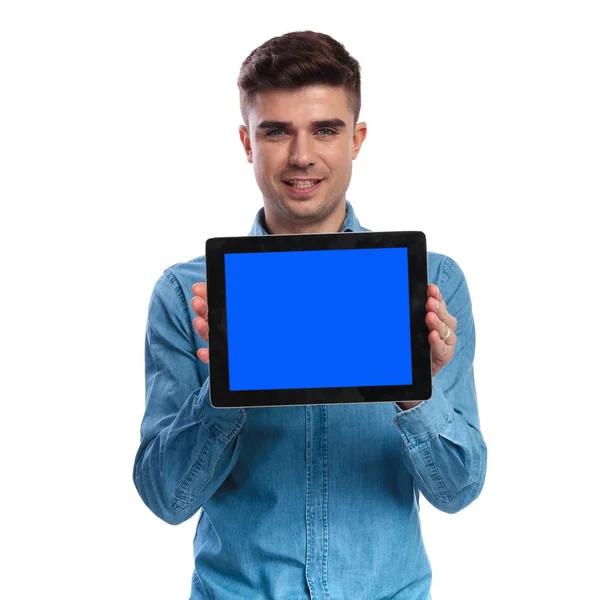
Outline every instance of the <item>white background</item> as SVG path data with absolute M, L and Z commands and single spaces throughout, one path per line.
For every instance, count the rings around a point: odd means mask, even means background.
M 348 194 L 363 225 L 371 230 L 416 229 L 426 231 L 429 249 L 453 257 L 465 272 L 472 296 L 477 335 L 475 370 L 482 430 L 489 449 L 487 481 L 481 496 L 460 514 L 446 515 L 422 502 L 423 533 L 434 572 L 433 600 L 587 598 L 598 597 L 598 369 L 600 341 L 597 246 L 600 154 L 599 15 L 594 2 L 422 2 L 416 3 L 280 2 L 228 3 L 118 1 L 3 2 L 0 12 L 0 167 L 2 291 L 1 459 L 3 563 L 0 594 L 3 598 L 188 599 L 193 564 L 192 542 L 197 516 L 177 528 L 162 522 L 145 507 L 133 486 L 132 471 L 144 406 L 143 349 L 147 305 L 155 281 L 167 266 L 202 255 L 206 237 L 247 234 L 262 200 L 238 138 L 239 114 L 236 80 L 242 60 L 263 41 L 292 30 L 324 31 L 341 41 L 363 66 L 363 119 L 369 127 Z

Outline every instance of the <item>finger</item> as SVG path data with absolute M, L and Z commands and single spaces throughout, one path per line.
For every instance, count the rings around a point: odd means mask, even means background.
M 457 319 L 452 315 L 448 312 L 447 307 L 445 303 L 442 298 L 442 301 L 434 301 L 438 303 L 435 312 L 438 318 L 447 325 L 453 330 L 456 330 L 457 326 Z
M 429 338 L 431 343 L 440 340 L 440 342 L 450 346 L 454 346 L 457 340 L 455 332 L 448 324 L 444 322 L 433 312 L 428 312 L 426 316 L 426 323 L 430 330 Z M 433 331 L 435 334 L 431 335 Z M 447 337 L 447 339 L 443 339 Z
M 196 282 L 192 287 L 192 292 L 195 296 L 199 296 L 207 300 L 207 287 L 205 282 Z
M 426 303 L 426 307 L 427 311 L 433 312 L 440 320 L 448 325 L 452 330 L 456 330 L 457 324 L 457 319 L 448 312 L 446 304 L 444 300 L 441 296 L 441 294 L 436 293 L 429 297 Z
M 200 317 L 204 318 L 206 321 L 208 314 L 208 305 L 206 300 L 198 296 L 194 296 L 191 301 L 192 308 L 193 308 L 195 313 Z
M 440 339 L 439 334 L 436 329 L 429 333 L 429 339 L 433 364 L 435 365 L 442 366 L 449 363 L 453 356 L 454 352 L 454 344 L 449 344 L 452 334 L 446 342 Z
M 208 342 L 208 338 L 209 326 L 207 321 L 200 317 L 198 317 L 193 320 L 193 325 L 198 334 L 204 341 Z
M 439 289 L 437 285 L 433 284 L 429 284 L 427 287 L 427 296 L 430 297 L 436 298 L 440 297 L 441 299 L 441 294 Z
M 434 284 L 430 284 L 427 289 L 427 297 L 426 304 L 427 310 L 435 312 L 437 314 L 439 313 L 441 308 L 445 308 L 445 303 L 441 294 L 438 287 Z
M 209 352 L 208 348 L 201 348 L 197 351 L 197 355 L 199 359 L 203 362 L 207 364 L 209 363 Z

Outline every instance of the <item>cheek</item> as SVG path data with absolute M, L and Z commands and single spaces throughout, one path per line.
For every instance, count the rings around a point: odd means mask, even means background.
M 253 164 L 254 170 L 256 175 L 260 177 L 265 177 L 265 173 L 268 171 L 268 167 L 265 158 L 262 154 L 258 153 L 253 153 Z
M 275 166 L 271 159 L 273 158 L 262 155 L 257 157 L 253 161 L 255 177 L 260 189 L 265 193 L 272 193 L 277 184 L 277 175 L 279 171 Z
M 261 176 L 262 178 L 267 180 L 276 179 L 277 174 L 282 171 L 282 164 L 280 158 L 273 152 L 259 152 L 253 160 L 255 167 L 255 172 Z
M 344 156 L 340 157 L 339 154 L 334 168 L 336 179 L 344 181 L 350 177 L 352 170 L 352 163 L 351 156 Z
M 352 148 L 348 146 L 349 145 L 345 143 L 331 149 L 323 154 L 323 159 L 337 178 L 342 178 L 351 172 L 352 168 Z

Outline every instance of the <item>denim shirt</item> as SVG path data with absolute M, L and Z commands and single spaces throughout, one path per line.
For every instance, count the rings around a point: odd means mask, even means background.
M 432 398 L 404 411 L 395 403 L 345 404 L 239 409 L 216 409 L 210 404 L 208 366 L 197 358 L 196 349 L 208 346 L 193 329 L 192 284 L 206 280 L 205 256 L 171 266 L 158 278 L 150 298 L 145 343 L 145 411 L 141 425 L 141 442 L 134 461 L 133 480 L 142 500 L 154 514 L 171 525 L 182 523 L 201 510 L 193 543 L 195 560 L 190 599 L 240 600 L 426 600 L 430 597 L 431 569 L 422 538 L 419 511 L 420 493 L 439 510 L 452 514 L 466 507 L 479 495 L 485 480 L 487 451 L 480 429 L 473 369 L 475 333 L 470 296 L 465 277 L 457 263 L 448 256 L 428 252 L 428 280 L 439 287 L 450 313 L 457 318 L 455 357 L 433 378 Z M 340 231 L 370 231 L 361 226 L 350 203 L 346 200 L 346 218 Z M 261 207 L 249 235 L 268 235 Z M 360 348 L 360 327 L 355 336 Z

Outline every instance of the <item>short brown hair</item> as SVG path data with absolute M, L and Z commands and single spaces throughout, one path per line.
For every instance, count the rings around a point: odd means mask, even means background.
M 349 106 L 354 115 L 354 126 L 358 120 L 361 104 L 360 64 L 347 52 L 343 45 L 328 35 L 311 31 L 296 31 L 272 38 L 251 52 L 242 64 L 237 84 L 240 92 L 240 106 L 244 123 L 248 125 L 248 113 L 256 94 L 262 90 L 295 89 L 311 85 L 321 85 L 344 86 L 348 98 Z

